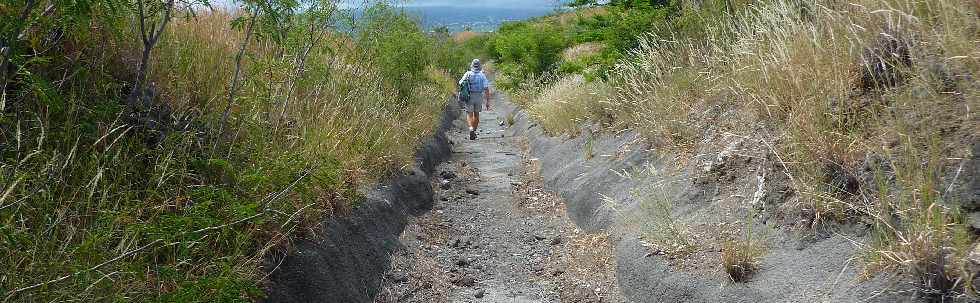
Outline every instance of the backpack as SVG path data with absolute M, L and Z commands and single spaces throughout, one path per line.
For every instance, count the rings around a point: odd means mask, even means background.
M 463 80 L 458 87 L 458 101 L 460 105 L 464 105 L 470 101 L 469 82 L 469 76 L 466 76 Z

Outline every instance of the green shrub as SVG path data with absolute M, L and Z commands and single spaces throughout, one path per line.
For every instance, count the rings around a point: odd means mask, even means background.
M 638 46 L 639 39 L 644 33 L 657 29 L 654 25 L 662 25 L 680 12 L 682 1 L 650 0 L 649 1 L 613 1 L 606 5 L 603 13 L 591 14 L 587 16 L 573 16 L 574 22 L 562 22 L 563 15 L 533 19 L 528 21 L 505 23 L 490 37 L 486 47 L 490 56 L 503 65 L 511 65 L 503 71 L 511 74 L 507 78 L 511 81 L 503 84 L 502 88 L 511 89 L 517 87 L 517 83 L 545 74 L 556 73 L 561 74 L 580 73 L 593 66 L 589 73 L 589 78 L 606 78 L 606 74 L 621 57 L 624 53 Z M 593 42 L 604 46 L 597 55 L 589 59 L 576 62 L 559 62 L 558 53 L 574 44 L 579 44 Z
M 585 64 L 577 60 L 572 61 L 562 61 L 556 71 L 559 74 L 576 74 L 582 72 L 585 68 Z
M 0 48 L 8 47 L 0 60 L 11 73 L 0 84 L 0 250 L 0 301 L 154 301 L 171 302 L 260 300 L 261 264 L 271 255 L 278 255 L 297 234 L 313 230 L 325 217 L 351 206 L 358 198 L 357 189 L 412 162 L 416 144 L 434 128 L 449 91 L 433 82 L 443 75 L 433 69 L 465 67 L 468 55 L 433 50 L 461 46 L 426 35 L 410 17 L 385 6 L 372 11 L 358 35 L 315 30 L 315 9 L 289 10 L 294 1 L 271 1 L 256 14 L 176 10 L 148 62 L 146 113 L 128 109 L 126 95 L 132 85 L 133 66 L 143 50 L 137 34 L 132 33 L 135 3 L 110 1 L 55 2 L 54 14 L 43 14 L 41 5 L 28 9 L 30 22 L 0 23 Z M 217 133 L 241 46 L 241 87 L 230 101 L 226 131 Z M 1 20 L 16 20 L 24 4 L 0 5 Z M 256 16 L 256 30 L 247 41 L 244 26 L 250 16 Z M 162 2 L 152 2 L 151 9 L 158 11 Z
M 404 12 L 386 4 L 382 3 L 366 9 L 363 16 L 364 28 L 360 30 L 360 35 L 357 40 L 361 47 L 370 53 L 366 59 L 373 61 L 381 71 L 384 78 L 395 86 L 398 91 L 400 99 L 405 100 L 413 96 L 416 85 L 425 79 L 424 71 L 431 61 L 428 52 L 432 49 L 416 21 Z
M 497 33 L 492 36 L 488 42 L 488 46 L 492 49 L 491 54 L 498 62 L 502 63 L 500 69 L 522 80 L 535 75 L 540 75 L 553 69 L 560 58 L 560 52 L 569 46 L 569 41 L 558 26 L 544 23 L 540 24 L 527 22 L 510 22 L 501 26 Z

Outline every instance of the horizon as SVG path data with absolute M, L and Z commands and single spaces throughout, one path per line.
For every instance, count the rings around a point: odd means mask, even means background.
M 402 8 L 418 18 L 424 30 L 430 31 L 443 26 L 449 28 L 451 32 L 459 32 L 468 29 L 480 32 L 493 32 L 504 22 L 525 20 L 536 17 L 543 16 L 566 7 L 567 0 L 474 0 L 461 3 L 457 1 L 439 0 L 425 0 L 411 1 L 402 0 L 398 1 L 391 1 L 392 5 Z M 234 10 L 239 7 L 240 2 L 232 0 L 217 0 L 210 3 L 215 8 Z M 364 5 L 364 1 L 352 0 L 341 0 L 338 6 L 342 9 L 352 9 L 356 11 Z M 368 1 L 368 4 L 374 4 L 379 1 Z
M 563 8 L 567 0 L 476 0 L 460 3 L 456 1 L 436 0 L 421 0 L 417 1 L 393 1 L 392 5 L 399 7 L 410 14 L 416 17 L 425 31 L 431 31 L 440 27 L 446 27 L 451 32 L 460 32 L 469 30 L 479 32 L 493 32 L 504 22 L 525 20 L 546 15 Z M 340 4 L 347 9 L 358 10 L 363 7 L 362 1 L 352 0 L 345 0 Z
M 474 8 L 488 8 L 511 9 L 527 9 L 532 8 L 537 9 L 562 7 L 566 0 L 473 0 L 462 3 L 457 1 L 443 0 L 418 0 L 414 1 L 404 0 L 402 1 L 393 1 L 393 5 L 405 7 L 443 7 Z M 360 7 L 364 1 L 350 0 L 343 0 L 340 5 L 341 7 L 350 8 Z

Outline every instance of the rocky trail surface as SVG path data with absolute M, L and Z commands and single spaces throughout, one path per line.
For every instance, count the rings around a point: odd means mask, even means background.
M 506 124 L 503 109 L 483 113 L 479 138 L 475 141 L 466 140 L 465 122 L 458 120 L 450 132 L 453 154 L 450 160 L 436 168 L 432 178 L 432 185 L 435 190 L 435 202 L 431 211 L 411 220 L 399 239 L 399 247 L 392 257 L 392 268 L 384 276 L 383 288 L 375 302 L 624 302 L 616 285 L 610 242 L 605 234 L 580 232 L 565 215 L 564 204 L 557 195 L 544 190 L 536 169 L 537 160 L 526 157 L 525 138 L 505 135 Z M 503 96 L 498 96 L 495 104 L 501 104 Z

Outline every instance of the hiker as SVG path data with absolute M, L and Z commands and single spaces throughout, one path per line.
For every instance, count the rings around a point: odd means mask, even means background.
M 490 104 L 490 85 L 489 81 L 482 70 L 482 65 L 479 59 L 474 59 L 470 66 L 470 71 L 467 71 L 459 81 L 460 89 L 460 100 L 461 104 L 467 113 L 467 120 L 469 128 L 469 140 L 476 140 L 476 130 L 479 124 L 479 115 L 482 105 L 488 111 L 491 109 Z

